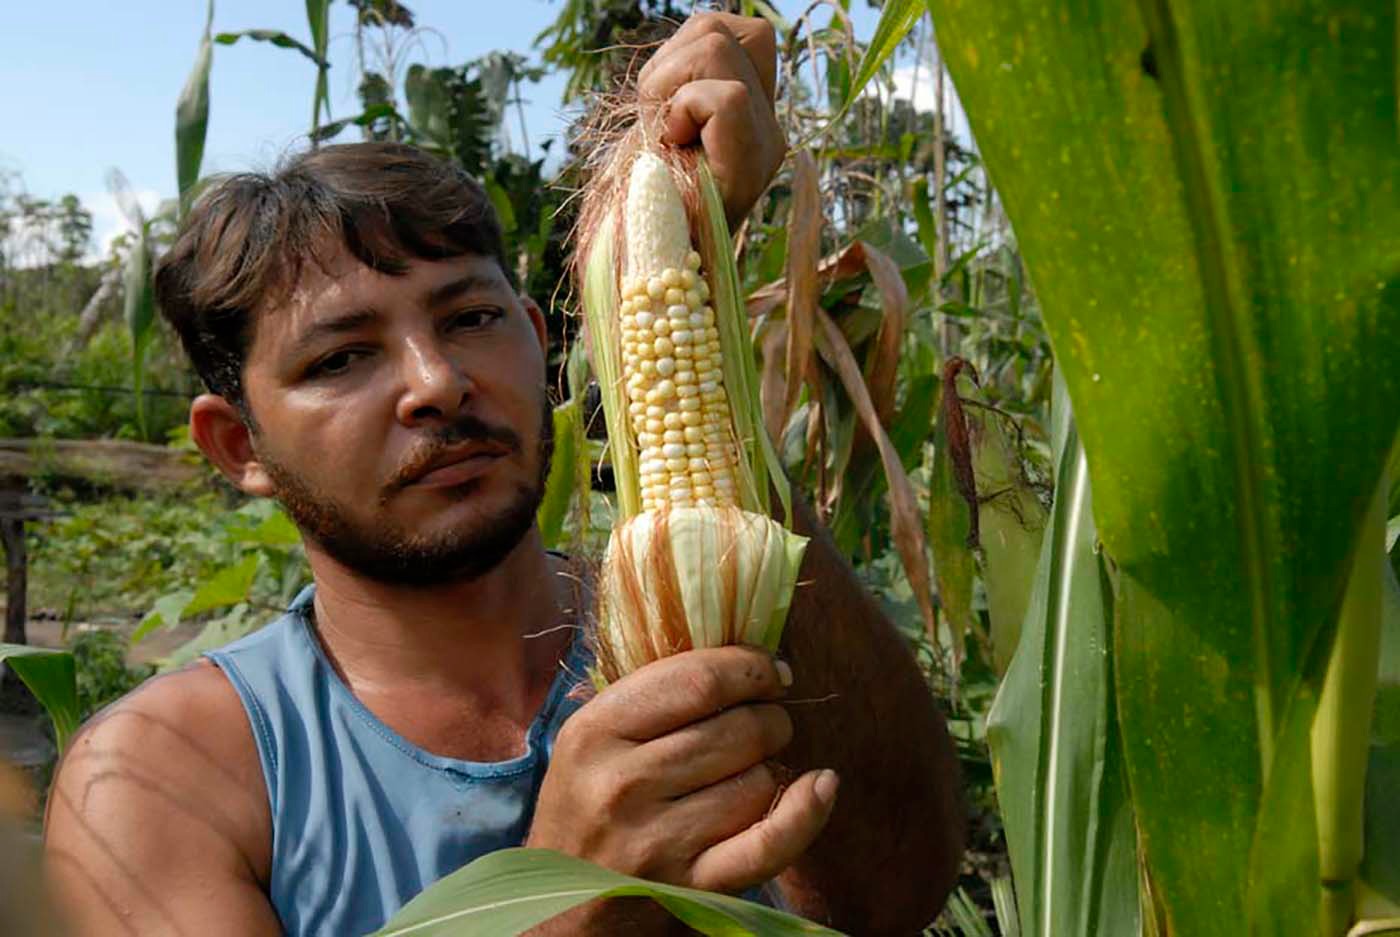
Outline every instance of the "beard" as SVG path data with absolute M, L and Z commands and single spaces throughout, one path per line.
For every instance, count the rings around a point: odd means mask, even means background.
M 547 395 L 542 393 L 541 429 L 537 452 L 538 470 L 534 479 L 517 484 L 506 505 L 490 514 L 433 536 L 399 528 L 381 518 L 362 522 L 351 509 L 281 463 L 263 456 L 261 460 L 275 488 L 274 495 L 304 536 L 319 545 L 333 559 L 362 576 L 386 585 L 424 587 L 474 580 L 495 568 L 512 552 L 532 526 L 543 495 L 553 452 L 553 418 Z M 514 454 L 523 446 L 517 433 L 506 427 L 488 425 L 473 416 L 465 415 L 455 423 L 432 433 L 416 451 L 411 463 L 423 465 L 444 448 L 464 442 L 492 442 L 506 446 Z M 478 483 L 474 479 L 450 491 L 458 498 L 467 498 Z M 396 479 L 379 499 L 381 508 L 404 483 Z

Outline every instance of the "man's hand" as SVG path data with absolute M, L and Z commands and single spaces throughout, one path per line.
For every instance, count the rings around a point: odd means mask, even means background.
M 730 225 L 737 225 L 754 205 L 783 161 L 787 143 L 774 115 L 776 40 L 772 26 L 766 20 L 715 13 L 693 15 L 654 55 L 642 69 L 638 82 L 641 100 L 663 106 L 664 142 L 679 146 L 701 142 L 723 196 Z
M 821 832 L 835 802 L 836 777 L 829 771 L 811 770 L 783 788 L 766 762 L 790 741 L 793 724 L 777 702 L 784 692 L 785 668 L 764 651 L 738 646 L 687 652 L 650 664 L 609 687 L 571 716 L 559 733 L 526 845 L 559 850 L 642 878 L 715 891 L 738 892 L 773 878 L 798 858 Z

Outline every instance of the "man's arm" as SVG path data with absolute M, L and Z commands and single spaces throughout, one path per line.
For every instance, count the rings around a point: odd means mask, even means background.
M 809 507 L 794 498 L 795 528 L 811 537 L 784 636 L 782 654 L 796 673 L 788 708 L 794 727 L 793 738 L 779 759 L 795 771 L 829 766 L 841 776 L 840 796 L 823 834 L 779 880 L 788 903 L 800 914 L 861 935 L 916 934 L 939 913 L 955 881 L 964 838 L 964 820 L 956 755 L 944 721 L 906 643 L 863 587 Z
M 270 852 L 270 824 L 259 760 L 248 723 L 232 686 L 210 663 L 154 679 L 99 715 L 77 736 L 61 764 L 48 802 L 45 845 L 46 874 L 58 908 L 66 915 L 71 935 L 180 935 L 257 937 L 281 934 L 281 927 L 258 878 L 266 873 Z

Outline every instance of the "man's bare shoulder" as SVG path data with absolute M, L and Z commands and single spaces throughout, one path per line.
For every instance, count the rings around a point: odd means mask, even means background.
M 74 739 L 59 768 L 48 804 L 45 849 L 50 877 L 61 901 L 75 910 L 76 923 L 95 926 L 105 916 L 141 922 L 152 932 L 179 931 L 195 909 L 186 905 L 197 892 L 251 926 L 265 923 L 270 910 L 262 893 L 270 860 L 270 823 L 265 785 L 253 736 L 239 698 L 223 673 L 206 661 L 155 678 L 96 715 Z

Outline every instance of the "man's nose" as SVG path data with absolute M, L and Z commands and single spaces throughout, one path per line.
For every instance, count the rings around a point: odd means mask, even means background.
M 424 423 L 453 419 L 465 405 L 475 386 L 465 368 L 442 343 L 430 338 L 409 340 L 403 359 L 402 370 L 403 386 L 396 405 L 397 417 L 404 426 L 418 426 Z

